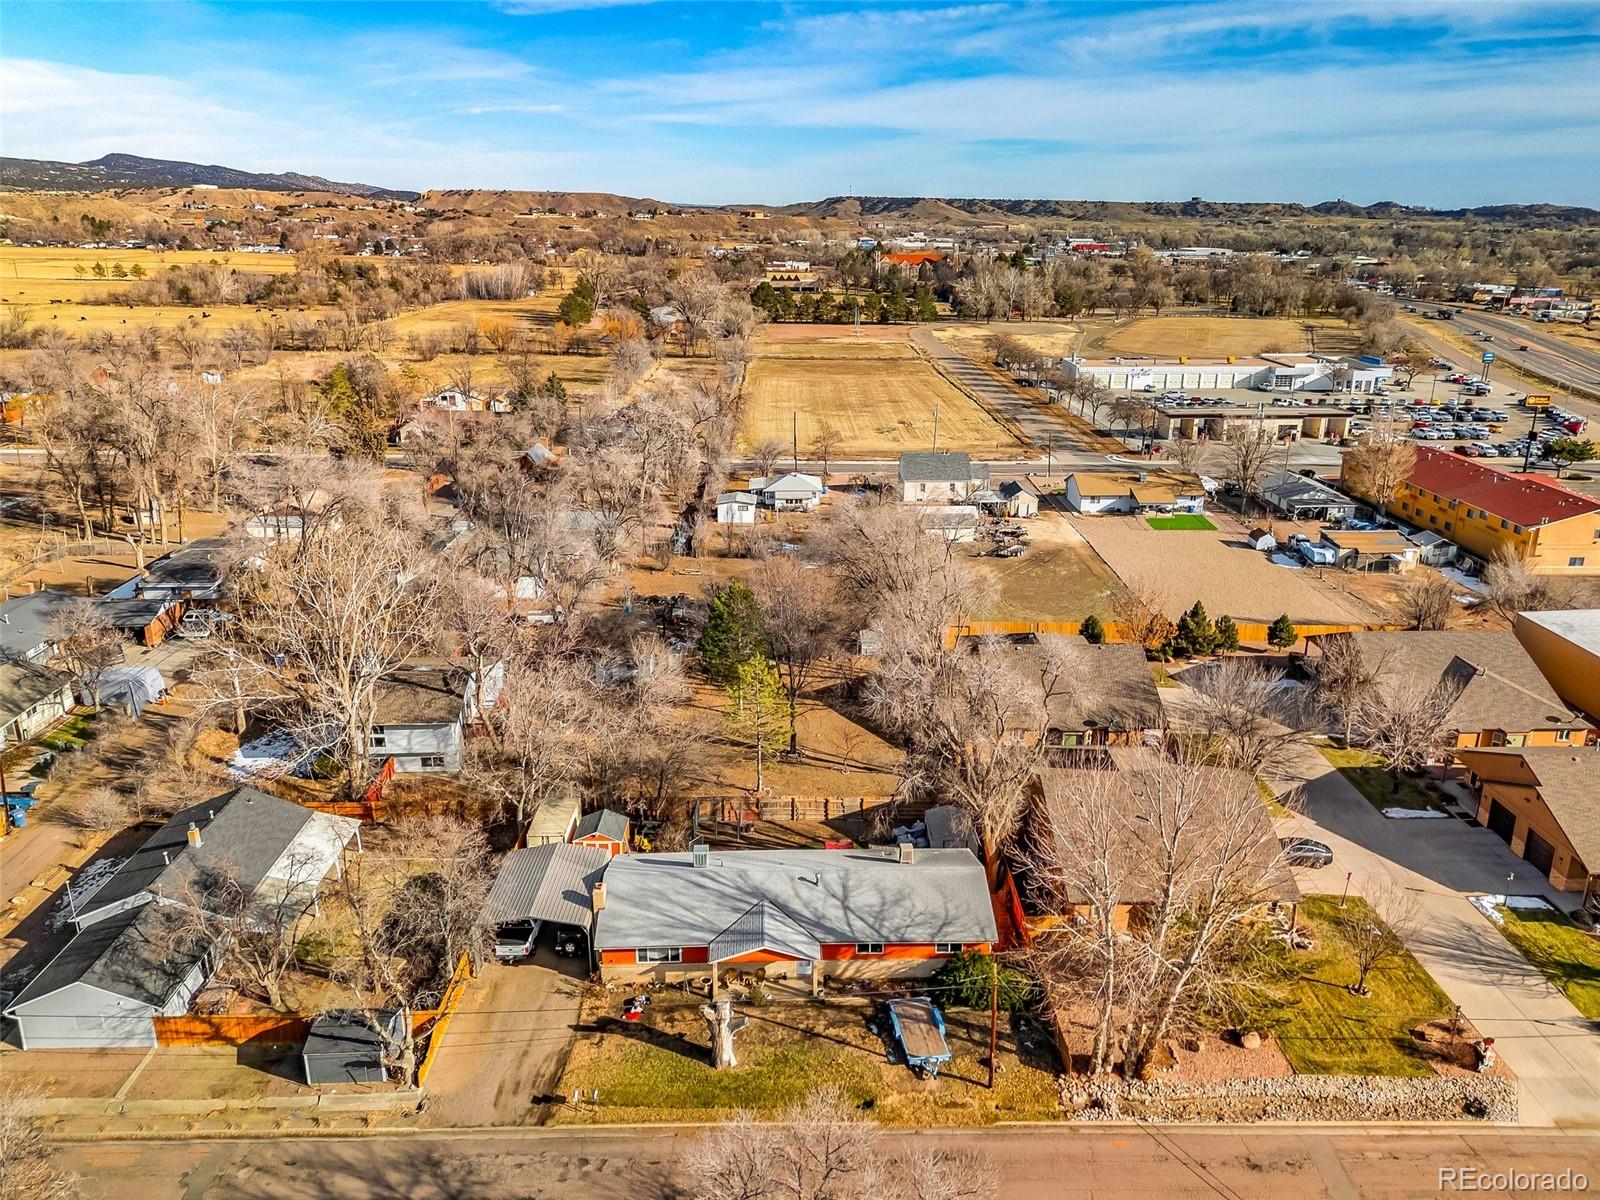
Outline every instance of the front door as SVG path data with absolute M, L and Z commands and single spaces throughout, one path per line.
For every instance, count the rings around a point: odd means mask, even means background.
M 1509 845 L 1513 837 L 1516 817 L 1513 811 L 1497 801 L 1492 801 L 1486 826 Z
M 1539 870 L 1541 874 L 1548 876 L 1553 864 L 1555 853 L 1555 846 L 1534 831 L 1529 830 L 1523 854 L 1524 859 Z

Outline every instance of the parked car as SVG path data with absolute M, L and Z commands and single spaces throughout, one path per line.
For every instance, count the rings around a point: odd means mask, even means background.
M 1529 345 L 1518 345 L 1514 348 L 1520 352 L 1530 352 L 1531 348 Z
M 174 630 L 175 637 L 186 640 L 203 640 L 212 636 L 216 626 L 202 611 L 190 611 L 181 618 Z
M 524 921 L 504 922 L 496 927 L 494 938 L 494 952 L 497 959 L 511 961 L 522 959 L 532 955 L 541 927 L 540 921 Z
M 585 930 L 577 926 L 561 925 L 555 928 L 553 944 L 556 954 L 568 958 L 579 958 L 588 954 L 588 936 Z
M 1297 837 L 1280 839 L 1284 860 L 1292 866 L 1320 869 L 1331 864 L 1334 856 L 1331 848 L 1323 843 L 1309 838 Z

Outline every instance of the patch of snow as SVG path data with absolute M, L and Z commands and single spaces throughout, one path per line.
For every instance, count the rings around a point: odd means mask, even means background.
M 1503 924 L 1504 919 L 1499 910 L 1503 908 L 1515 910 L 1534 911 L 1557 911 L 1554 906 L 1541 896 L 1529 895 L 1503 895 L 1489 894 L 1473 896 L 1469 898 L 1471 904 L 1497 925 Z
M 277 777 L 289 774 L 309 778 L 312 761 L 317 753 L 304 748 L 292 732 L 280 729 L 271 732 L 251 742 L 242 744 L 232 757 L 227 768 L 230 776 L 244 782 L 254 777 Z
M 1383 816 L 1390 819 L 1448 819 L 1449 814 L 1435 809 L 1419 809 L 1395 807 L 1382 809 Z
M 1458 567 L 1446 565 L 1435 568 L 1443 575 L 1472 594 L 1470 598 L 1456 598 L 1461 603 L 1479 603 L 1487 593 L 1487 587 L 1481 579 L 1469 575 Z
M 1275 552 L 1268 555 L 1268 559 L 1272 564 L 1289 569 L 1303 569 L 1305 564 L 1298 558 L 1281 552 Z
M 103 858 L 91 862 L 69 883 L 48 918 L 51 929 L 61 929 L 70 921 L 73 915 L 87 904 L 93 897 L 112 877 L 126 860 L 121 858 Z

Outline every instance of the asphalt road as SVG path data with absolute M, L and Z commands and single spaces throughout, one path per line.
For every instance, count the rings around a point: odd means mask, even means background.
M 1549 331 L 1550 327 L 1527 318 L 1514 318 L 1469 308 L 1458 308 L 1453 324 L 1458 332 L 1470 336 L 1474 330 L 1483 329 L 1495 339 L 1482 348 L 1497 354 L 1497 362 L 1521 365 L 1568 388 L 1592 398 L 1600 398 L 1600 353 L 1574 344 Z M 1515 347 L 1527 345 L 1530 349 L 1524 353 Z
M 1221 1197 L 1227 1200 L 1381 1200 L 1451 1194 L 1440 1186 L 1440 1170 L 1476 1169 L 1484 1172 L 1583 1173 L 1590 1187 L 1600 1187 L 1600 1138 L 1471 1127 L 1384 1128 L 1077 1126 L 937 1130 L 895 1136 L 900 1140 L 928 1140 L 945 1149 L 980 1154 L 991 1162 L 1004 1200 L 1165 1200 L 1178 1197 Z M 82 1144 L 66 1149 L 84 1179 L 83 1200 L 202 1200 L 513 1200 L 687 1200 L 694 1195 L 679 1167 L 693 1131 L 630 1128 L 592 1131 L 560 1130 L 250 1141 L 192 1141 Z M 1536 1194 L 1532 1188 L 1476 1188 L 1475 1195 L 1504 1197 Z

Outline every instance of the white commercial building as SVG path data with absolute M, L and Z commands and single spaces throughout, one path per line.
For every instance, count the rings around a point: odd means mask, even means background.
M 1377 359 L 1304 354 L 1274 353 L 1255 358 L 1219 363 L 1178 362 L 1168 363 L 1116 359 L 1098 364 L 1070 358 L 1062 360 L 1061 368 L 1069 378 L 1090 378 L 1113 390 L 1158 392 L 1186 390 L 1247 389 L 1274 392 L 1370 393 L 1392 376 L 1392 368 Z

